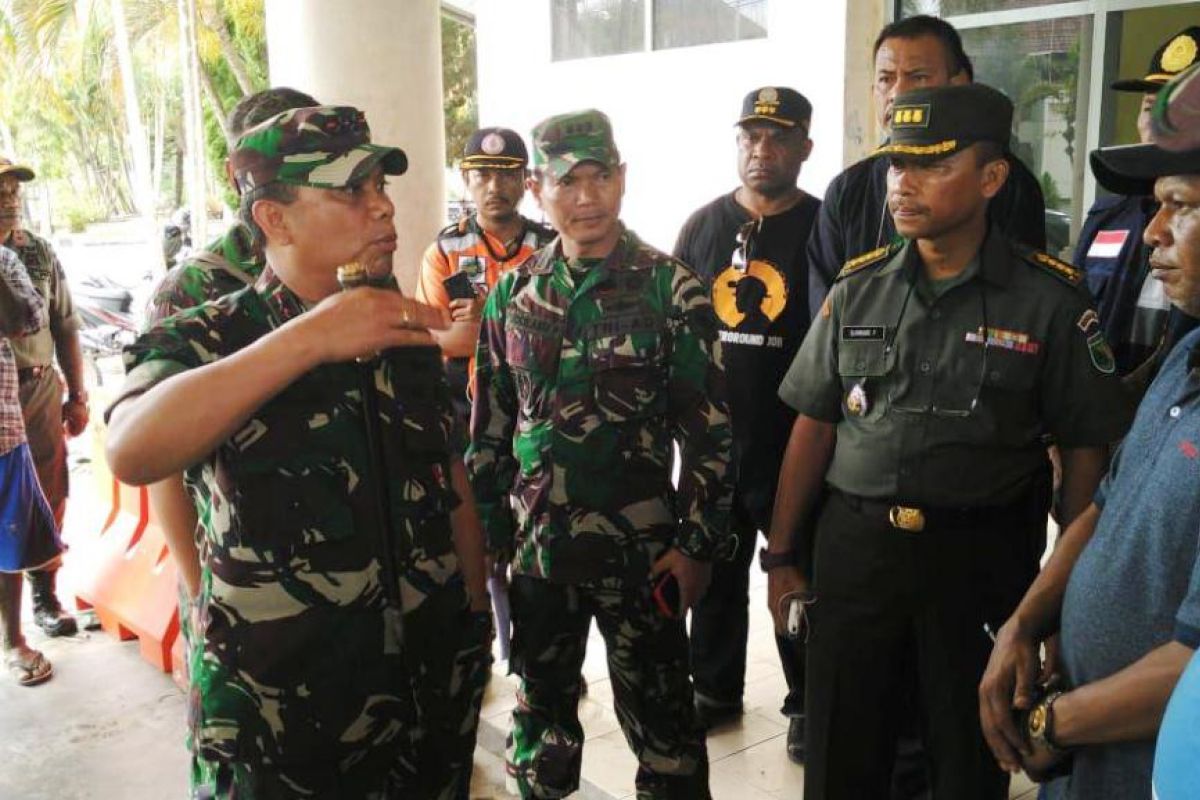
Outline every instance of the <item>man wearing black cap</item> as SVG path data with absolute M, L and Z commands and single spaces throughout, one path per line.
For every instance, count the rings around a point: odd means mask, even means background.
M 447 361 L 447 371 L 455 404 L 464 418 L 470 415 L 466 389 L 473 380 L 473 356 L 479 333 L 481 313 L 487 294 L 502 274 L 525 261 L 531 254 L 554 238 L 554 231 L 522 216 L 518 211 L 528 173 L 528 154 L 521 136 L 511 129 L 491 127 L 475 131 L 468 140 L 460 167 L 464 184 L 475 210 L 442 230 L 424 255 L 416 296 L 421 301 L 450 310 L 452 321 L 450 330 L 434 333 Z
M 707 727 L 742 714 L 748 626 L 748 572 L 759 530 L 767 530 L 784 443 L 778 432 L 790 429 L 795 416 L 775 393 L 808 328 L 806 242 L 821 202 L 795 185 L 813 144 L 808 135 L 812 106 L 802 94 L 788 87 L 762 87 L 746 95 L 737 125 L 738 165 L 741 186 L 700 208 L 687 220 L 678 237 L 673 255 L 691 266 L 710 285 L 719 322 L 729 386 L 738 480 L 730 519 L 739 544 L 733 561 L 715 563 L 709 592 L 693 611 L 690 644 L 698 714 Z M 782 712 L 789 717 L 788 754 L 795 761 L 803 760 L 803 655 L 800 646 L 780 636 L 777 643 L 789 689 Z
M 1086 271 L 1088 286 L 1096 300 L 1101 328 L 1113 349 L 1119 375 L 1133 374 L 1128 382 L 1139 397 L 1174 343 L 1197 324 L 1195 319 L 1172 307 L 1162 290 L 1162 283 L 1152 278 L 1148 260 L 1150 249 L 1141 235 L 1158 208 L 1152 196 L 1115 194 L 1099 197 L 1087 215 L 1075 254 L 1075 261 Z M 1170 78 L 1196 63 L 1200 48 L 1200 27 L 1193 26 L 1177 33 L 1161 45 L 1154 54 L 1144 78 L 1119 80 L 1111 85 L 1112 90 L 1141 93 L 1142 99 L 1136 128 L 1143 143 L 1150 140 L 1150 113 L 1156 93 Z
M 33 170 L 0 157 L 0 243 L 16 253 L 46 306 L 46 314 L 39 332 L 11 341 L 18 372 L 19 393 L 28 441 L 40 483 L 54 515 L 56 525 L 61 530 L 69 489 L 66 438 L 80 435 L 87 426 L 89 415 L 88 396 L 84 380 L 84 365 L 78 333 L 79 322 L 61 263 L 49 242 L 21 227 L 21 186 L 35 177 Z M 78 629 L 74 618 L 63 610 L 56 593 L 58 559 L 27 574 L 31 589 L 35 622 L 47 636 L 74 635 Z
M 1196 490 L 1200 461 L 1200 333 L 1192 331 L 1171 351 L 1143 398 L 1134 423 L 1090 505 L 1064 533 L 1049 562 L 1000 632 L 980 690 L 981 716 L 988 742 L 1002 765 L 1038 773 L 1070 755 L 1070 775 L 1049 785 L 1048 797 L 1099 800 L 1150 796 L 1155 734 L 1173 686 L 1200 642 L 1200 494 Z M 1200 150 L 1171 153 L 1147 144 L 1094 151 L 1092 169 L 1106 186 L 1125 195 L 1153 195 L 1160 206 L 1144 233 L 1152 275 L 1176 309 L 1200 317 Z M 1066 691 L 1036 696 L 1032 685 L 1038 642 L 1059 630 Z
M 1005 619 L 1037 572 L 1033 530 L 1045 527 L 1049 502 L 1043 436 L 1051 433 L 1062 447 L 1066 515 L 1080 511 L 1100 478 L 1107 445 L 1124 433 L 1119 387 L 1104 340 L 1092 331 L 1094 315 L 1077 269 L 1012 242 L 989 222 L 988 206 L 1007 178 L 1012 103 L 990 86 L 968 84 L 913 91 L 895 98 L 891 139 L 880 155 L 888 159 L 888 206 L 903 240 L 850 260 L 838 276 L 780 389 L 780 396 L 799 413 L 786 450 L 769 537 L 769 607 L 780 631 L 791 600 L 801 603 L 808 616 L 806 798 L 886 798 L 908 675 L 915 673 L 934 798 L 1004 798 L 1007 784 L 980 734 L 976 689 L 991 647 L 987 633 Z M 829 492 L 813 525 L 805 524 L 823 487 Z
M 885 202 L 887 161 L 873 155 L 847 168 L 830 183 L 808 247 L 810 271 L 809 292 L 810 311 L 816 314 L 840 266 L 851 257 L 889 244 L 898 234 Z M 898 93 L 925 87 L 966 84 L 974 79 L 973 67 L 955 27 L 939 18 L 917 14 L 891 23 L 882 30 L 874 43 L 874 103 L 880 129 L 887 130 L 891 120 L 892 105 Z M 1010 176 L 989 207 L 990 218 L 1006 236 L 1041 251 L 1046 247 L 1044 200 L 1038 180 L 1014 154 L 1006 153 Z

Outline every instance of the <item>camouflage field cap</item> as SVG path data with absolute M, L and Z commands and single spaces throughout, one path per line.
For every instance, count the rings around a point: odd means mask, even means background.
M 7 175 L 13 175 L 19 182 L 25 182 L 33 180 L 35 176 L 34 170 L 26 166 L 16 164 L 10 159 L 6 157 L 0 157 L 0 176 Z
M 1156 92 L 1172 78 L 1200 60 L 1200 26 L 1191 26 L 1180 31 L 1161 45 L 1152 56 L 1148 71 L 1142 79 L 1124 79 L 1113 82 L 1109 88 L 1118 91 L 1149 93 Z
M 613 139 L 611 123 L 605 113 L 591 109 L 550 116 L 535 127 L 532 134 L 534 168 L 547 170 L 554 178 L 561 178 L 582 162 L 593 161 L 608 166 L 620 165 L 620 155 Z
M 385 174 L 400 175 L 407 170 L 407 156 L 399 148 L 370 144 L 370 131 L 363 112 L 348 106 L 317 106 L 289 110 L 273 117 L 245 132 L 240 138 L 230 160 L 239 192 L 243 193 L 271 182 L 319 188 L 340 188 L 357 183 L 377 165 L 381 165 Z
M 943 158 L 965 149 L 975 143 L 985 141 L 995 142 L 1006 150 L 1010 139 L 1013 114 L 1013 103 L 1000 91 L 980 83 L 913 90 L 899 95 L 894 100 L 889 140 L 875 154 L 935 159 Z

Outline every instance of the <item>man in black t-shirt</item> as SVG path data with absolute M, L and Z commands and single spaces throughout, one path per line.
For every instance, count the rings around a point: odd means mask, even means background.
M 808 328 L 806 244 L 821 202 L 796 187 L 797 176 L 813 145 L 808 136 L 812 105 L 793 88 L 764 86 L 745 97 L 737 132 L 739 174 L 743 185 L 694 212 L 682 228 L 674 252 L 710 285 L 720 326 L 734 434 L 734 461 L 738 476 L 730 524 L 740 543 L 732 561 L 714 564 L 712 582 L 705 598 L 692 610 L 691 653 L 698 715 L 708 727 L 741 715 L 748 626 L 748 571 L 759 531 L 768 529 L 780 463 L 794 414 L 777 396 L 777 389 Z M 788 754 L 796 762 L 803 760 L 803 646 L 781 638 L 776 640 L 789 690 L 782 712 L 789 717 Z
M 871 155 L 847 168 L 829 183 L 819 217 L 808 245 L 809 274 L 808 303 L 813 314 L 819 309 L 837 273 L 848 259 L 890 244 L 897 233 L 885 202 L 888 159 Z M 898 93 L 920 88 L 969 83 L 974 80 L 973 67 L 955 27 L 939 18 L 919 14 L 891 23 L 880 32 L 874 45 L 874 81 L 875 109 L 881 130 L 890 127 L 892 101 Z M 1016 155 L 1008 155 L 1010 175 L 1001 192 L 989 205 L 989 217 L 1005 236 L 1040 252 L 1046 249 L 1044 198 L 1038 180 Z

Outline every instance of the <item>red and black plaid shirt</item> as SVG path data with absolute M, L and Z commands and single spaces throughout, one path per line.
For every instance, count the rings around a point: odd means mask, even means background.
M 45 303 L 35 289 L 23 265 L 11 250 L 0 246 L 0 336 L 15 337 L 30 335 L 40 329 Z M 7 338 L 0 338 L 0 454 L 7 453 L 26 440 L 19 396 L 19 382 L 16 364 Z

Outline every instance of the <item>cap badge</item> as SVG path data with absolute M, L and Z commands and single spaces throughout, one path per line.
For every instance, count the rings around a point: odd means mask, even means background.
M 759 91 L 758 98 L 758 102 L 765 103 L 777 103 L 779 99 L 777 90 L 773 87 L 765 87 Z
M 501 154 L 505 146 L 505 142 L 502 136 L 494 131 L 484 136 L 480 144 L 481 149 L 485 154 L 493 156 Z
M 1166 47 L 1161 58 L 1161 65 L 1164 71 L 1174 73 L 1181 71 L 1192 64 L 1196 59 L 1198 50 L 1196 41 L 1190 35 L 1182 34 L 1173 39 Z
M 893 110 L 892 121 L 892 128 L 927 128 L 930 120 L 930 104 L 925 104 L 915 105 L 896 106 Z

